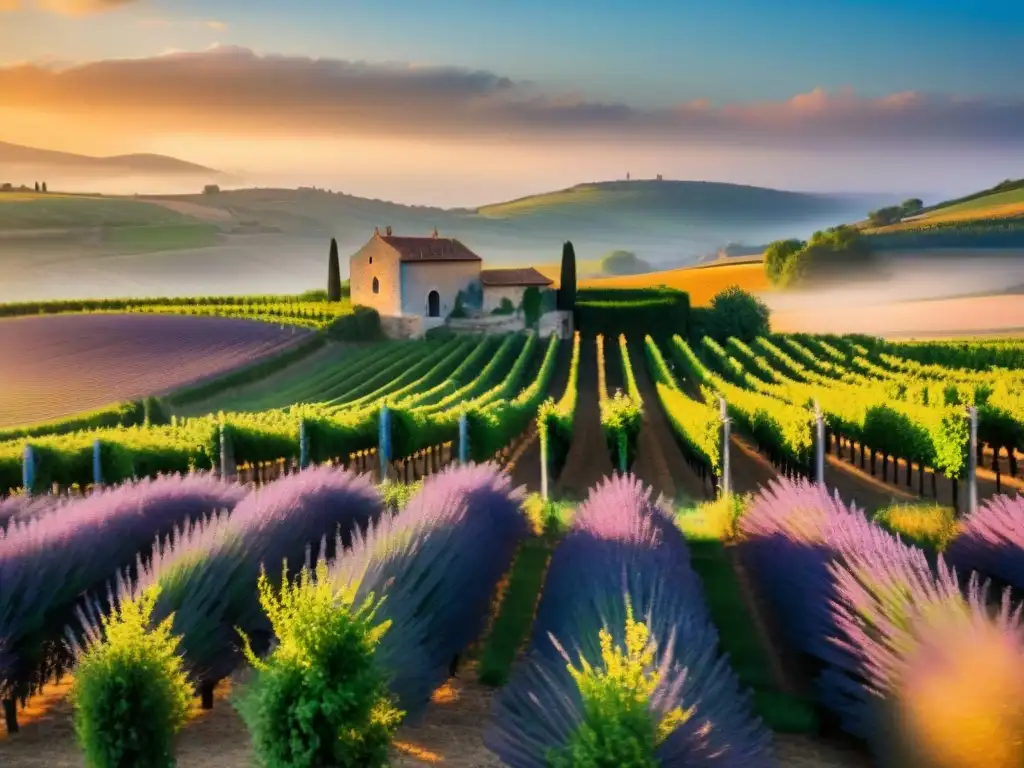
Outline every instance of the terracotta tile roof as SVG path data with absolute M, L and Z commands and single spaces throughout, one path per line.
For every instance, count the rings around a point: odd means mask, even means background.
M 481 270 L 481 282 L 486 286 L 496 287 L 505 286 L 535 286 L 544 287 L 552 285 L 553 281 L 549 279 L 532 267 L 512 269 L 497 269 Z
M 458 261 L 482 261 L 481 257 L 474 253 L 458 240 L 453 238 L 431 237 L 415 237 L 384 235 L 379 235 L 380 239 L 399 253 L 401 262 L 435 262 Z

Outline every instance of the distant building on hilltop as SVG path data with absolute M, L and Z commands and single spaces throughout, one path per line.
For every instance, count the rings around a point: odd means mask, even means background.
M 465 309 L 488 313 L 501 305 L 502 299 L 508 299 L 517 307 L 521 304 L 523 294 L 528 287 L 549 288 L 554 283 L 532 268 L 483 270 L 483 259 L 457 239 L 440 237 L 436 229 L 430 237 L 395 236 L 389 226 L 382 234 L 378 227 L 369 241 L 350 258 L 351 299 L 353 304 L 371 307 L 378 311 L 386 328 L 401 326 L 407 330 L 392 335 L 416 335 L 443 324 L 454 308 L 461 291 Z

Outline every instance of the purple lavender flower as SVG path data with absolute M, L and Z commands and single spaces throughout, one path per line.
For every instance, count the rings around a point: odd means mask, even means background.
M 771 766 L 770 734 L 751 713 L 749 693 L 742 690 L 725 656 L 719 655 L 717 633 L 711 624 L 700 581 L 691 566 L 685 540 L 664 508 L 634 476 L 612 478 L 594 489 L 575 517 L 572 529 L 553 554 L 527 658 L 517 666 L 512 678 L 495 703 L 495 724 L 484 737 L 488 747 L 514 768 L 541 768 L 550 750 L 565 746 L 583 719 L 583 703 L 567 662 L 581 657 L 597 667 L 602 664 L 599 633 L 605 627 L 616 644 L 624 646 L 627 599 L 657 645 L 656 663 L 663 677 L 649 706 L 656 719 L 677 707 L 695 712 L 658 747 L 657 756 L 663 766 Z
M 159 622 L 174 612 L 174 633 L 182 637 L 180 648 L 195 684 L 205 687 L 229 675 L 239 662 L 237 627 L 248 633 L 256 650 L 267 648 L 271 639 L 271 625 L 260 609 L 256 587 L 261 567 L 265 567 L 272 581 L 279 581 L 284 561 L 289 561 L 293 573 L 329 549 L 339 536 L 342 544 L 351 541 L 352 531 L 366 527 L 382 515 L 382 503 L 376 487 L 368 475 L 358 476 L 337 467 L 316 467 L 278 480 L 245 496 L 229 517 L 221 515 L 178 530 L 157 544 L 151 562 L 139 562 L 139 579 L 120 578 L 115 594 L 134 596 L 156 581 L 162 586 L 152 619 Z M 81 618 L 89 625 L 97 606 L 93 605 Z
M 5 650 L 0 671 L 0 692 L 25 694 L 44 684 L 51 671 L 60 671 L 70 660 L 55 639 L 60 637 L 64 626 L 73 616 L 74 607 L 81 593 L 99 590 L 122 568 L 130 567 L 140 553 L 147 553 L 154 539 L 216 510 L 233 508 L 245 491 L 205 474 L 157 478 L 118 486 L 87 497 L 55 504 L 51 510 L 27 520 L 12 520 L 0 537 L 0 646 Z
M 989 499 L 963 521 L 960 531 L 946 551 L 946 559 L 956 567 L 967 571 L 976 570 L 1019 589 L 1024 589 L 1024 496 L 1018 495 L 1012 498 L 1004 494 Z
M 393 621 L 395 629 L 386 633 L 378 647 L 378 655 L 391 677 L 391 688 L 407 712 L 418 715 L 433 690 L 445 679 L 452 657 L 461 652 L 478 636 L 485 624 L 497 584 L 510 565 L 517 546 L 530 530 L 521 508 L 522 490 L 512 488 L 509 476 L 492 464 L 449 468 L 426 479 L 422 488 L 397 515 L 384 519 L 337 558 L 330 571 L 337 585 L 357 588 L 358 601 L 372 593 L 385 599 L 378 616 Z

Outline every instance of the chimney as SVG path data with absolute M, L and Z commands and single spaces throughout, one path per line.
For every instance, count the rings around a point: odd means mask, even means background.
M 432 237 L 433 239 L 437 239 L 439 235 L 438 228 L 435 226 L 433 230 Z
M 380 227 L 375 226 L 374 231 L 374 235 L 375 237 L 380 235 L 379 228 Z
M 386 236 L 390 237 L 392 234 L 392 228 L 389 224 L 386 228 Z

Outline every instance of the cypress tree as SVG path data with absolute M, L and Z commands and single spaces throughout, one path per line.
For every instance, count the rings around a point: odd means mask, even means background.
M 332 238 L 330 244 L 328 279 L 328 285 L 327 289 L 328 301 L 336 302 L 341 300 L 341 289 L 340 268 L 337 243 L 335 238 Z
M 557 303 L 559 310 L 572 311 L 575 306 L 577 286 L 576 275 L 576 260 L 573 246 L 570 241 L 566 241 L 563 246 L 561 265 L 560 284 Z

